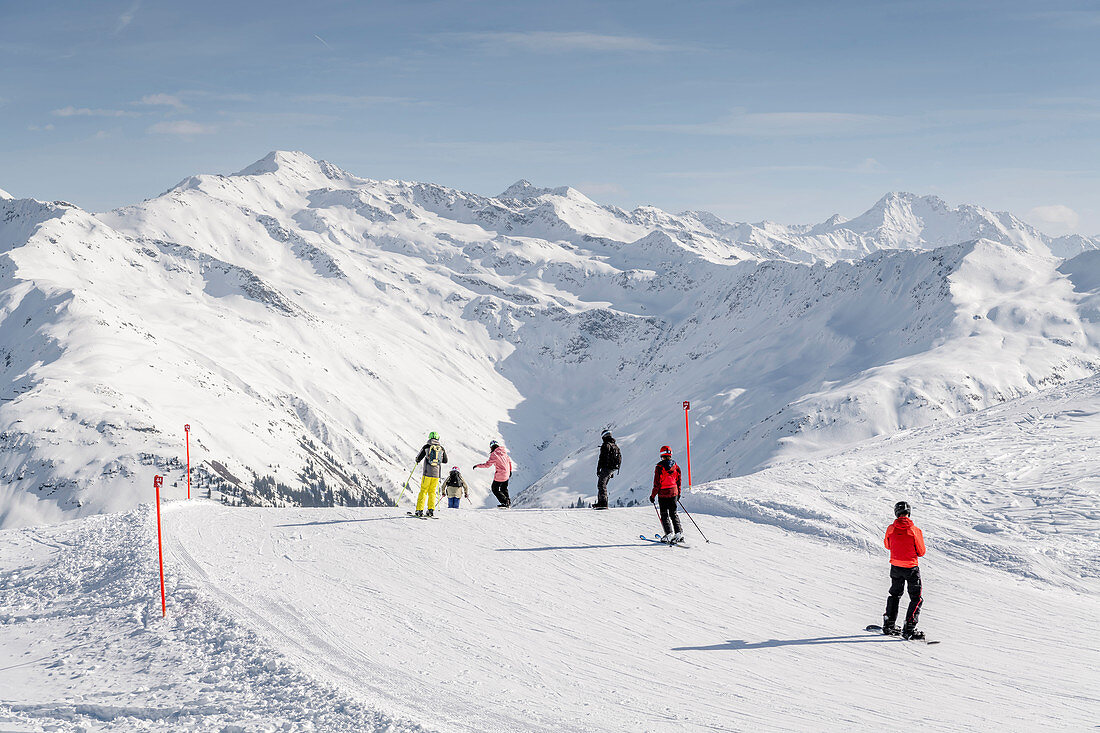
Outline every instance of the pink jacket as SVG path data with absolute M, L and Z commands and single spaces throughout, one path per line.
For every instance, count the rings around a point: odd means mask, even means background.
M 512 472 L 514 467 L 506 448 L 499 446 L 491 452 L 486 462 L 475 466 L 475 468 L 495 467 L 494 481 L 508 481 Z

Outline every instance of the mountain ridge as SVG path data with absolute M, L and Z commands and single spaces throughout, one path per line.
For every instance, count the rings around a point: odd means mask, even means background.
M 153 464 L 179 489 L 182 423 L 192 423 L 193 457 L 204 470 L 202 485 L 243 503 L 389 502 L 397 496 L 426 430 L 437 429 L 464 466 L 481 459 L 490 438 L 504 438 L 520 466 L 512 490 L 522 503 L 562 506 L 592 492 L 586 455 L 601 427 L 614 426 L 631 464 L 612 486 L 614 499 L 630 503 L 645 480 L 648 445 L 669 442 L 681 399 L 691 399 L 698 432 L 696 476 L 704 480 L 741 475 L 782 460 L 955 416 L 1094 373 L 1098 354 L 1087 261 L 1065 268 L 1023 224 L 909 195 L 884 196 L 880 214 L 855 224 L 832 218 L 824 234 L 796 235 L 781 226 L 734 225 L 702 212 L 675 216 L 648 206 L 629 212 L 548 188 L 528 198 L 494 199 L 432 184 L 362 179 L 306 154 L 275 152 L 232 176 L 193 175 L 155 199 L 96 215 L 62 204 L 0 201 L 1 340 L 10 392 L 0 414 L 0 524 L 24 524 L 131 506 L 147 492 L 134 479 Z M 930 237 L 989 233 L 928 250 L 906 234 L 936 215 Z M 489 500 L 479 476 L 472 495 Z M 835 259 L 837 252 L 865 252 L 856 259 Z M 962 223 L 941 224 L 960 210 Z

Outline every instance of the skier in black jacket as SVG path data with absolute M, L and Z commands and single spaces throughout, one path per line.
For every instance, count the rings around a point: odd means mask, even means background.
M 621 453 L 609 429 L 605 429 L 602 434 L 603 443 L 601 447 L 597 470 L 598 482 L 597 486 L 598 492 L 597 500 L 593 507 L 595 509 L 608 509 L 608 503 L 607 484 L 614 472 L 618 471 L 621 465 Z

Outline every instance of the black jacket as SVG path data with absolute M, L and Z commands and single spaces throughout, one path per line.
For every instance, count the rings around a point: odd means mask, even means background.
M 621 463 L 621 453 L 613 437 L 605 436 L 601 449 L 597 469 L 598 474 L 604 474 L 619 470 Z

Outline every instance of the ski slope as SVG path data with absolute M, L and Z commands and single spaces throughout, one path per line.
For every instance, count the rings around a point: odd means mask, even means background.
M 141 510 L 0 533 L 0 643 L 11 661 L 0 670 L 0 722 L 37 731 L 57 722 L 92 730 L 689 731 L 922 730 L 1083 730 L 1100 720 L 1100 645 L 1085 620 L 1100 617 L 1097 595 L 1047 584 L 943 555 L 944 537 L 926 531 L 930 552 L 922 563 L 926 592 L 922 627 L 941 644 L 932 647 L 864 633 L 862 627 L 880 619 L 887 583 L 886 551 L 867 551 L 744 519 L 698 515 L 710 545 L 688 524 L 689 549 L 670 548 L 638 539 L 657 525 L 651 507 L 610 510 L 442 510 L 440 520 L 409 519 L 400 508 L 242 509 L 198 501 L 172 503 L 164 510 L 170 615 L 160 621 L 150 511 Z

